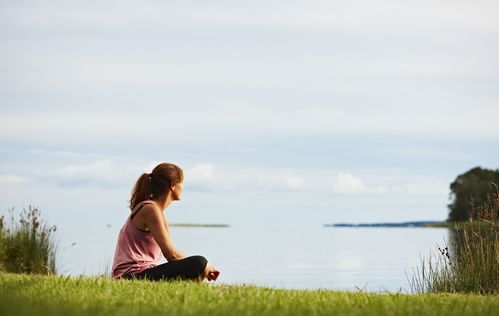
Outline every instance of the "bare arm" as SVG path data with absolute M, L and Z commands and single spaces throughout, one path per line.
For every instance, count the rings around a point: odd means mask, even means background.
M 153 237 L 159 246 L 164 256 L 168 261 L 179 260 L 185 258 L 185 256 L 180 250 L 176 249 L 170 236 L 166 220 L 158 207 L 151 205 L 146 205 L 143 210 L 145 223 L 147 227 L 151 233 Z

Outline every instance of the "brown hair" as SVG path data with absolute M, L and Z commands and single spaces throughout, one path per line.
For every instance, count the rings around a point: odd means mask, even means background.
M 143 201 L 148 200 L 154 197 L 161 197 L 169 191 L 171 186 L 183 182 L 184 176 L 182 169 L 174 164 L 170 163 L 162 163 L 157 165 L 150 174 L 144 173 L 139 177 L 132 191 L 132 194 L 130 202 L 130 208 L 134 209 L 136 205 Z

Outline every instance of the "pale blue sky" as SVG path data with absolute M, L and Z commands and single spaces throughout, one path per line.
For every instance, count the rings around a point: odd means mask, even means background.
M 499 140 L 499 3 L 495 1 L 356 1 L 0 1 L 0 209 L 31 204 L 40 206 L 50 222 L 77 230 L 84 223 L 121 225 L 133 183 L 142 171 L 149 171 L 159 161 L 173 161 L 186 169 L 185 200 L 171 208 L 171 222 L 272 223 L 306 223 L 316 225 L 338 222 L 421 220 L 439 220 L 447 217 L 448 185 L 458 174 L 476 166 L 498 168 Z

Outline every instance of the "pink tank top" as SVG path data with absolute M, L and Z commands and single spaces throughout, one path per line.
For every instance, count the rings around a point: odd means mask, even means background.
M 134 215 L 146 204 L 154 203 L 153 201 L 147 200 L 138 204 L 132 211 L 119 233 L 113 261 L 112 276 L 114 278 L 120 278 L 125 275 L 139 273 L 146 269 L 156 266 L 159 262 L 161 251 L 158 245 L 150 232 L 141 231 L 134 226 L 131 220 Z

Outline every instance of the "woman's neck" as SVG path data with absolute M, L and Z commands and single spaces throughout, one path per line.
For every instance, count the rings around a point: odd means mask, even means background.
M 172 201 L 172 198 L 170 192 L 168 194 L 163 197 L 153 199 L 153 200 L 160 208 L 163 211 L 169 206 Z

